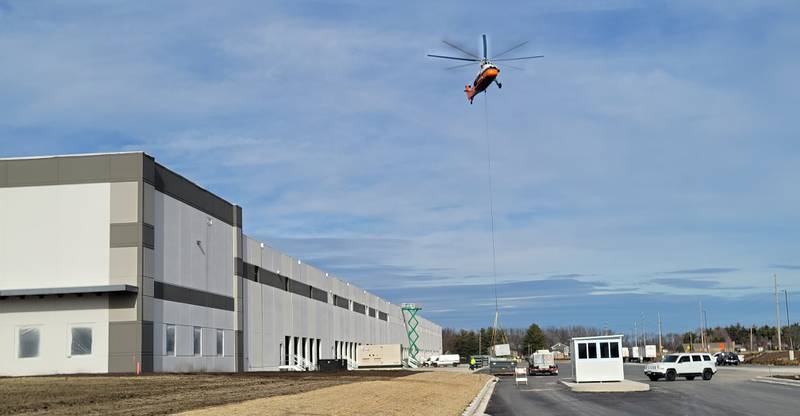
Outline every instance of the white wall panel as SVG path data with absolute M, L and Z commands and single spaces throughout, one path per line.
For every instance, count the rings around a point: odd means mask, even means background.
M 10 298 L 2 301 L 0 317 L 0 376 L 11 376 L 49 374 L 90 373 L 108 372 L 108 298 L 104 296 L 66 296 L 62 298 L 55 297 L 18 299 Z M 34 326 L 39 328 L 40 333 L 39 356 L 35 358 L 18 358 L 18 329 L 24 326 Z M 92 351 L 90 355 L 82 356 L 70 356 L 69 330 L 73 324 L 92 328 Z
M 97 183 L 93 184 L 0 188 L 0 289 L 9 289 L 103 285 L 109 284 L 110 208 L 110 183 Z

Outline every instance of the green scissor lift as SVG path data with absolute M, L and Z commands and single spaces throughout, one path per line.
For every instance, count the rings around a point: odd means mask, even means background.
M 417 357 L 419 350 L 417 343 L 419 336 L 416 329 L 419 323 L 418 319 L 416 317 L 417 313 L 423 308 L 413 303 L 404 303 L 400 305 L 404 317 L 409 344 L 408 353 L 408 363 L 410 367 L 418 367 L 419 362 L 418 362 Z

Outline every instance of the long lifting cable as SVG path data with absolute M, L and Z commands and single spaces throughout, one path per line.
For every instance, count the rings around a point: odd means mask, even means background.
M 484 105 L 485 127 L 485 138 L 487 149 L 487 166 L 489 199 L 490 217 L 491 244 L 492 252 L 492 266 L 493 284 L 495 303 L 495 320 L 492 335 L 492 342 L 494 343 L 498 325 L 499 307 L 497 292 L 496 250 L 495 237 L 495 227 L 493 201 L 492 155 L 491 150 L 491 141 L 489 135 L 488 97 L 488 91 L 484 91 Z

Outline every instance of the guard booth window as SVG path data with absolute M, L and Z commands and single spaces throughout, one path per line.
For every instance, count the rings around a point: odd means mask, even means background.
M 611 342 L 610 344 L 611 354 L 611 358 L 619 358 L 619 344 L 616 342 Z
M 586 343 L 578 343 L 578 358 L 581 359 L 586 359 L 587 357 L 587 347 Z
M 607 342 L 601 342 L 600 345 L 600 358 L 609 358 L 609 343 Z
M 588 348 L 588 358 L 591 359 L 596 359 L 597 357 L 597 344 L 595 343 L 589 343 L 587 344 Z

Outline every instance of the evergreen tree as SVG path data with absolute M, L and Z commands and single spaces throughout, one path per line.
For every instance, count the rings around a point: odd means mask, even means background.
M 540 349 L 544 349 L 546 346 L 545 341 L 545 337 L 542 331 L 538 325 L 534 323 L 529 326 L 527 330 L 523 339 L 523 345 L 525 349 L 526 354 L 528 351 L 533 352 Z

